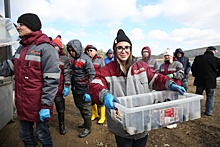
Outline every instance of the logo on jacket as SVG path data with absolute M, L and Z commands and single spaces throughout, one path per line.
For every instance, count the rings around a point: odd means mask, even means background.
M 146 70 L 143 68 L 141 68 L 137 70 L 134 70 L 134 74 L 138 74 Z
M 34 51 L 36 50 L 31 50 L 30 53 L 36 55 L 40 55 L 40 52 Z

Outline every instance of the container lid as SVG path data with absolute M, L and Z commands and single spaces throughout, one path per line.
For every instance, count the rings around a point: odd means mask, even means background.
M 18 40 L 19 38 L 19 34 L 15 26 L 12 22 L 10 18 L 0 18 L 0 33 L 1 31 L 0 36 L 0 47 L 12 45 L 17 47 L 15 47 L 16 49 L 19 44 Z

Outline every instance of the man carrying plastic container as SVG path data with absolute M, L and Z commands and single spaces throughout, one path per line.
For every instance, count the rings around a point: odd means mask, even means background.
M 142 133 L 131 135 L 126 132 L 121 125 L 115 122 L 111 117 L 111 109 L 115 109 L 113 102 L 118 102 L 117 97 L 147 93 L 152 89 L 157 90 L 164 90 L 168 89 L 180 92 L 182 95 L 185 91 L 184 88 L 175 84 L 169 77 L 160 74 L 151 69 L 146 62 L 142 62 L 133 56 L 132 55 L 132 44 L 129 38 L 127 37 L 122 29 L 120 29 L 117 34 L 117 36 L 114 41 L 113 46 L 115 60 L 111 62 L 97 71 L 94 80 L 90 83 L 88 92 L 95 103 L 100 104 L 104 104 L 107 109 L 106 113 L 107 117 L 108 128 L 115 136 L 116 142 L 118 147 L 125 147 L 129 146 L 136 147 L 145 147 L 147 143 L 148 134 L 147 130 Z

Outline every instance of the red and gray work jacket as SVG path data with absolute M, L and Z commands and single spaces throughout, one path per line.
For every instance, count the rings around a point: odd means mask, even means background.
M 54 48 L 50 42 L 49 38 L 39 30 L 31 33 L 23 37 L 20 42 L 22 45 L 16 50 L 15 54 L 12 59 L 13 60 L 8 60 L 3 62 L 0 67 L 0 75 L 6 76 L 10 76 L 14 74 L 15 80 L 15 102 L 17 110 L 18 117 L 20 120 L 24 120 L 34 122 L 40 122 L 39 115 L 40 108 L 50 109 L 50 119 L 52 118 L 53 110 L 53 103 L 58 89 L 60 74 L 58 55 L 57 51 Z
M 133 63 L 129 69 L 126 75 L 124 73 L 121 66 L 116 59 L 103 67 L 101 69 L 97 70 L 96 75 L 94 79 L 90 84 L 88 93 L 89 93 L 93 101 L 97 104 L 103 104 L 104 99 L 104 95 L 108 92 L 112 94 L 113 96 L 118 97 L 147 93 L 154 89 L 155 90 L 162 90 L 169 89 L 171 82 L 168 77 L 156 72 L 148 66 L 147 62 L 138 61 L 133 56 Z M 146 131 L 142 133 L 133 135 L 128 134 L 123 128 L 120 124 L 116 123 L 111 117 L 111 111 L 107 109 L 107 118 L 108 128 L 113 134 L 118 135 L 122 137 L 133 139 L 139 139 L 145 136 L 148 132 Z

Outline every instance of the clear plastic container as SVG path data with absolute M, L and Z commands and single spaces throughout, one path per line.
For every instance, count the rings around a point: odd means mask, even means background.
M 111 110 L 111 116 L 116 122 L 120 123 L 127 132 L 131 135 L 137 134 L 142 132 L 167 126 L 168 125 L 176 123 L 181 123 L 181 122 L 201 118 L 200 101 L 204 97 L 201 95 L 186 93 L 183 95 L 179 95 L 179 93 L 172 91 L 166 90 L 164 91 L 154 91 L 149 93 L 129 96 L 122 97 L 118 97 L 121 104 L 115 103 L 116 110 Z

